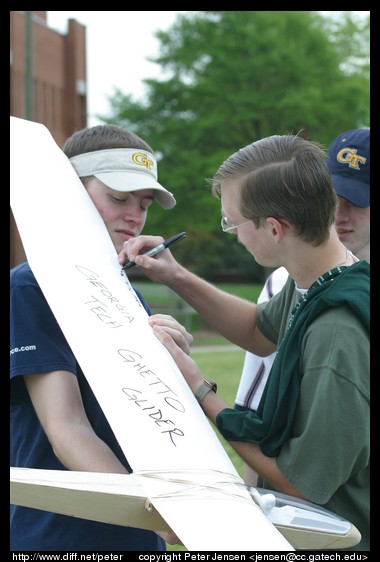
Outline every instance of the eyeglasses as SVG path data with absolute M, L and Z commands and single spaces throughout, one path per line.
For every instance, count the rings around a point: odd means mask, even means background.
M 221 227 L 224 233 L 225 232 L 231 232 L 235 230 L 239 227 L 243 225 L 253 221 L 255 219 L 252 219 L 236 225 L 235 224 L 229 225 L 227 217 L 224 215 L 222 215 L 221 220 Z

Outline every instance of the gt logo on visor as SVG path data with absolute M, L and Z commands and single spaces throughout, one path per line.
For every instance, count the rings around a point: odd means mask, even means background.
M 134 163 L 141 166 L 145 166 L 149 171 L 154 163 L 152 161 L 148 159 L 147 155 L 144 153 L 138 152 L 133 154 L 132 159 Z

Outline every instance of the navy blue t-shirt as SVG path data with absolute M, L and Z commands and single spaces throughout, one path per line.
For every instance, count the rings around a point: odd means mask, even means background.
M 17 467 L 64 470 L 65 468 L 55 455 L 35 412 L 22 376 L 60 370 L 69 371 L 77 376 L 86 413 L 95 432 L 110 448 L 127 469 L 131 469 L 114 435 L 112 430 L 66 340 L 28 264 L 24 263 L 12 268 L 10 276 L 11 293 L 10 360 L 11 394 L 10 445 L 10 466 Z M 160 551 L 165 550 L 165 543 L 156 533 L 145 530 L 97 522 L 15 505 L 11 505 L 10 534 L 10 547 L 12 551 Z M 139 292 L 139 298 L 149 315 L 150 311 Z

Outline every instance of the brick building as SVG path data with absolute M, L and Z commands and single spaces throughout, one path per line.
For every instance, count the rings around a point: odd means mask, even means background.
M 68 20 L 68 34 L 61 34 L 47 26 L 47 11 L 10 11 L 10 115 L 27 119 L 46 125 L 58 145 L 62 147 L 65 139 L 75 131 L 87 126 L 86 32 L 86 27 L 72 19 Z M 10 266 L 12 267 L 25 260 L 25 255 L 15 223 L 11 212 L 10 233 Z

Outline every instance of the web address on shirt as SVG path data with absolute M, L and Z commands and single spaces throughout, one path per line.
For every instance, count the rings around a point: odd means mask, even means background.
M 16 347 L 10 350 L 10 355 L 12 355 L 15 353 L 27 351 L 32 351 L 36 350 L 36 346 L 35 345 L 32 345 L 28 346 Z

